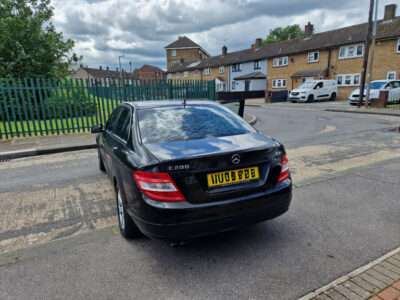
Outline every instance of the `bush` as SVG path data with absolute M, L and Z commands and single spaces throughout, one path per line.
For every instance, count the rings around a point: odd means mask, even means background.
M 3 90 L 0 89 L 0 121 L 7 121 L 6 109 L 12 122 L 14 120 L 13 114 L 17 120 L 38 120 L 68 118 L 74 117 L 89 116 L 97 114 L 98 108 L 94 97 L 88 94 L 87 88 L 81 85 L 79 81 L 74 81 L 72 84 L 68 81 L 57 81 L 57 87 L 52 88 L 48 87 L 33 88 L 21 87 L 16 86 L 16 89 L 8 88 L 3 83 Z

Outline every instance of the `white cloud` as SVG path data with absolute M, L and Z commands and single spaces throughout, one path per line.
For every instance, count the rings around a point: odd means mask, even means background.
M 138 42 L 127 42 L 123 40 L 117 40 L 113 39 L 106 42 L 107 45 L 111 47 L 109 48 L 116 49 L 120 49 L 124 50 L 129 49 L 134 49 L 142 46 L 142 43 Z

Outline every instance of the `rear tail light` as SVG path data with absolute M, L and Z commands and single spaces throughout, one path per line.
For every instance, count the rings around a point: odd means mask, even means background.
M 280 174 L 278 179 L 278 183 L 283 181 L 289 177 L 289 173 L 288 160 L 286 155 L 285 153 L 282 157 L 282 165 Z
M 149 198 L 153 200 L 160 201 L 176 202 L 181 201 L 185 201 L 184 197 L 168 173 L 153 173 L 140 171 L 136 171 L 134 174 L 135 181 L 142 192 Z

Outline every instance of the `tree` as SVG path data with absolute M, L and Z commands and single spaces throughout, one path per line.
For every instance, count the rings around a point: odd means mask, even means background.
M 283 28 L 284 27 L 277 27 L 272 30 L 269 31 L 269 34 L 265 40 L 263 40 L 263 44 L 269 44 L 277 42 L 282 41 L 293 39 L 295 38 L 304 36 L 304 33 L 300 26 L 296 24 L 292 25 L 290 25 Z
M 68 67 L 71 62 L 75 62 L 80 59 L 73 51 L 74 45 L 74 41 L 70 39 L 64 41 L 62 33 L 56 31 L 54 25 L 50 22 L 53 15 L 53 7 L 50 6 L 50 0 L 0 0 L 0 77 L 49 77 L 58 78 L 65 77 L 69 74 Z

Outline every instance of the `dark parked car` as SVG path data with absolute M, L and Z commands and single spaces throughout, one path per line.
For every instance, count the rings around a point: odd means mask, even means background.
M 232 229 L 243 225 L 252 224 L 279 216 L 288 210 L 292 195 L 292 183 L 283 145 L 271 138 L 263 135 L 225 107 L 217 103 L 208 101 L 191 101 L 184 104 L 180 101 L 163 101 L 125 102 L 115 109 L 105 126 L 97 125 L 92 128 L 92 133 L 99 133 L 97 137 L 99 167 L 109 175 L 115 187 L 120 230 L 125 238 L 135 238 L 142 233 L 150 237 L 175 241 L 182 241 L 209 234 Z

